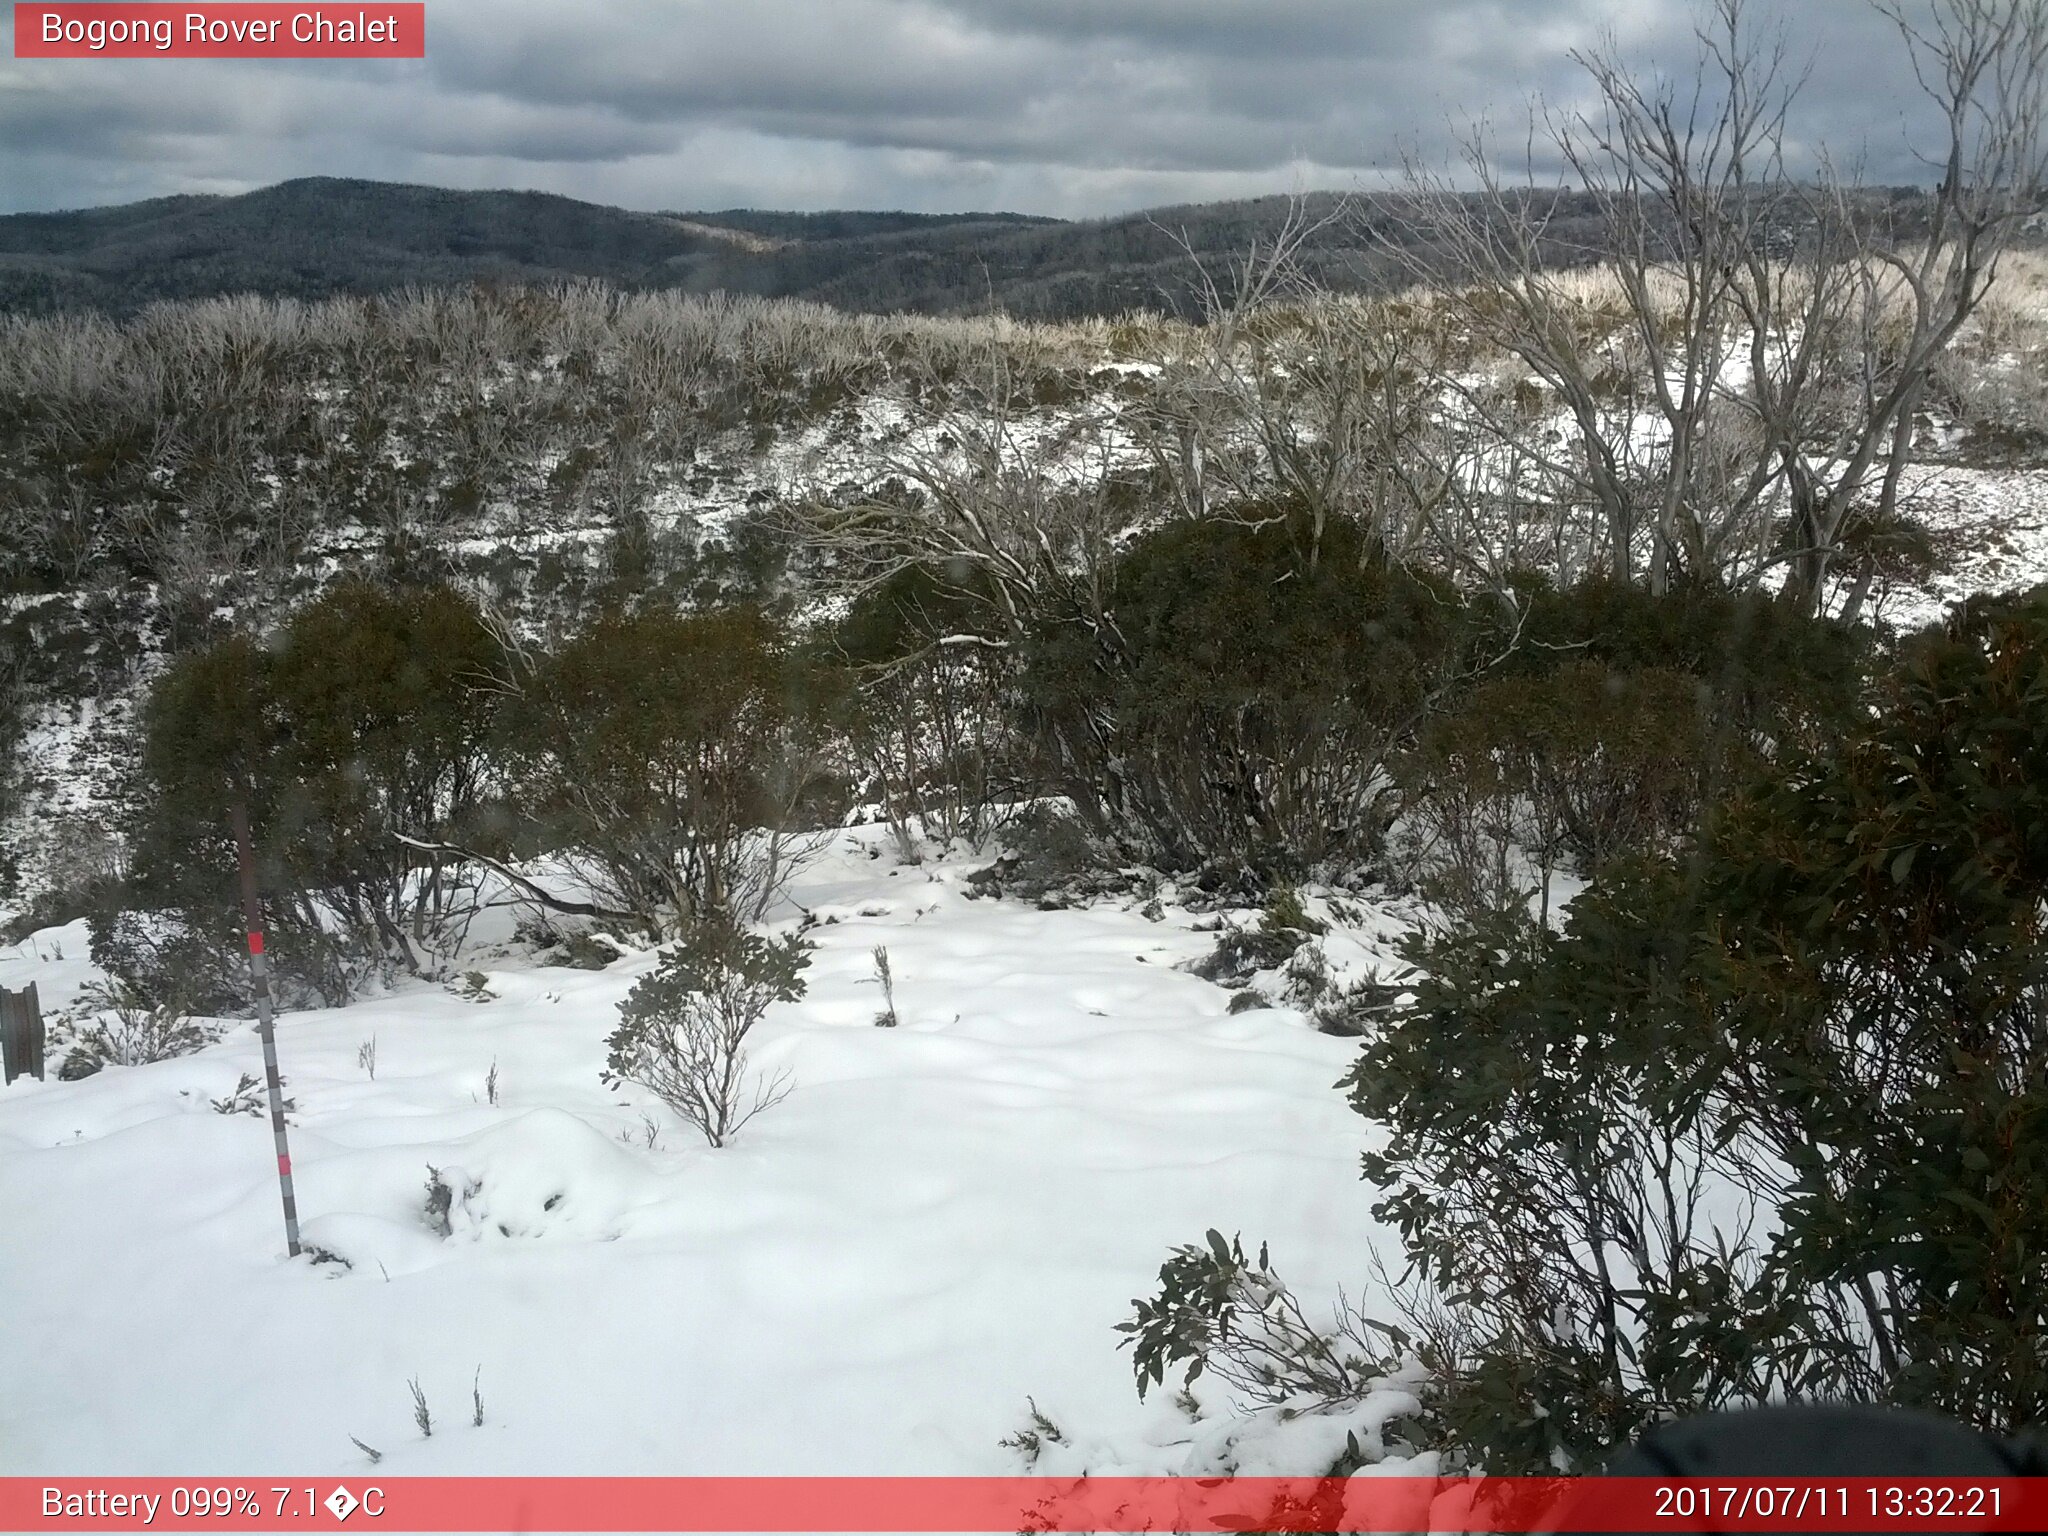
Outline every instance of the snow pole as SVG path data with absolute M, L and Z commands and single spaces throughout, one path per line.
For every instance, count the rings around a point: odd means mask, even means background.
M 260 1035 L 263 1048 L 268 1098 L 289 1254 L 295 1258 L 302 1252 L 284 1112 L 281 1077 L 275 1041 L 274 1024 L 246 801 L 238 798 L 232 805 L 231 814 L 239 867 L 241 894 Z

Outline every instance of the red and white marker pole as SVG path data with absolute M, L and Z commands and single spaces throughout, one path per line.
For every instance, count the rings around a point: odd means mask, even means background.
M 242 899 L 260 1035 L 263 1047 L 267 1087 L 289 1254 L 295 1258 L 302 1252 L 283 1104 L 282 1085 L 276 1047 L 268 974 L 246 803 L 239 799 L 232 805 L 232 821 L 237 849 Z

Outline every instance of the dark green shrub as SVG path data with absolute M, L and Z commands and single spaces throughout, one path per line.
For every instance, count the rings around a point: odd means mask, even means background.
M 419 972 L 426 957 L 456 940 L 473 907 L 473 888 L 448 855 L 408 845 L 457 840 L 480 815 L 492 775 L 488 754 L 499 650 L 471 605 L 446 589 L 387 590 L 348 582 L 293 617 L 272 649 L 239 634 L 177 660 L 153 690 L 144 713 L 140 800 L 129 901 L 166 912 L 198 943 L 229 943 L 241 924 L 227 808 L 239 797 L 247 800 L 278 970 L 335 1000 L 367 965 L 395 963 Z M 153 944 L 129 924 L 131 962 Z M 123 950 L 110 922 L 99 937 L 110 956 Z
M 1732 592 L 1714 587 L 1682 586 L 1664 594 L 1599 576 L 1560 590 L 1537 578 L 1524 578 L 1522 587 L 1530 605 L 1520 648 L 1505 670 L 1538 673 L 1574 656 L 1628 672 L 1653 669 L 1687 674 L 1704 682 L 1713 694 L 1713 717 L 1733 738 L 1719 753 L 1728 758 L 1735 743 L 1757 747 L 1824 742 L 1857 717 L 1870 651 L 1868 635 L 1842 624 L 1813 618 L 1761 591 Z
M 1540 673 L 1498 676 L 1479 684 L 1452 710 L 1431 721 L 1396 767 L 1416 820 L 1432 841 L 1424 856 L 1429 891 L 1451 909 L 1467 913 L 1516 906 L 1538 887 L 1547 913 L 1551 874 L 1567 859 L 1588 875 L 1620 856 L 1669 848 L 1694 828 L 1712 776 L 1707 757 L 1715 734 L 1711 688 L 1695 676 L 1664 668 L 1625 670 L 1599 661 L 1572 659 Z
M 1664 595 L 1597 577 L 1560 592 L 1538 575 L 1515 580 L 1516 608 L 1478 607 L 1501 661 L 1426 726 L 1396 766 L 1416 835 L 1418 871 L 1429 894 L 1454 912 L 1518 909 L 1535 893 L 1548 911 L 1551 876 L 1563 863 L 1589 874 L 1617 856 L 1665 849 L 1692 831 L 1705 804 L 1796 748 L 1818 749 L 1839 738 L 1858 717 L 1870 648 L 1866 636 L 1843 625 L 1812 619 L 1764 596 L 1685 586 Z
M 498 739 L 510 776 L 513 802 L 541 846 L 562 850 L 578 861 L 600 902 L 654 932 L 699 917 L 759 914 L 787 875 L 800 813 L 818 785 L 825 724 L 832 714 L 832 679 L 789 647 L 776 625 L 755 611 L 729 610 L 687 617 L 668 613 L 607 614 L 521 679 L 519 697 L 506 709 Z
M 10 820 L 17 812 L 20 776 L 20 756 L 28 718 L 26 665 L 11 643 L 0 645 L 0 825 Z M 9 894 L 7 879 L 0 878 L 0 899 Z M 0 873 L 10 866 L 0 860 Z
M 472 832 L 492 786 L 491 733 L 502 664 L 497 644 L 468 600 L 442 587 L 392 592 L 354 582 L 335 589 L 288 624 L 272 675 L 273 699 L 290 737 L 284 759 L 297 791 L 279 803 L 276 831 L 289 841 L 296 864 L 328 884 L 349 922 L 373 930 L 384 947 L 417 971 L 413 945 L 430 946 L 455 908 L 454 875 L 445 858 L 401 843 L 461 840 Z
M 1504 1472 L 1587 1466 L 1661 1417 L 1772 1397 L 1852 1397 L 1924 1407 L 2006 1435 L 2048 1418 L 2048 1057 L 2041 1012 L 2048 958 L 2048 593 L 1967 604 L 1939 631 L 1912 641 L 1876 690 L 1876 711 L 1831 752 L 1795 748 L 1707 820 L 1693 855 L 1612 865 L 1573 905 L 1562 933 L 1483 922 L 1413 950 L 1426 979 L 1347 1081 L 1356 1108 L 1389 1129 L 1365 1167 L 1438 1309 L 1428 1354 L 1448 1385 L 1440 1406 L 1445 1442 Z
M 1793 1133 L 1777 1132 L 1773 1146 L 1794 1172 L 1772 1276 L 1793 1295 L 1849 1283 L 1868 1333 L 1844 1365 L 1868 1373 L 1879 1392 L 2007 1435 L 2048 1422 L 2048 1062 L 2048 587 L 2030 594 L 1969 600 L 1941 626 L 1908 642 L 1878 691 L 1876 719 L 1833 758 L 1803 761 L 1736 804 L 1715 830 L 1708 896 L 1727 922 L 1710 954 L 1741 1079 L 1738 1102 L 1759 1124 L 1797 1105 Z
M 122 898 L 92 916 L 93 957 L 101 968 L 149 994 L 183 972 L 214 998 L 246 996 L 235 956 L 241 920 L 229 809 L 237 797 L 247 798 L 254 824 L 267 830 L 285 783 L 283 728 L 272 698 L 273 655 L 247 634 L 237 634 L 176 660 L 153 687 L 143 708 L 131 874 Z M 269 836 L 258 835 L 258 864 L 275 964 L 285 984 L 307 984 L 338 999 L 347 988 L 316 915 L 291 898 L 285 863 Z
M 1282 877 L 1324 865 L 1360 865 L 1377 857 L 1394 798 L 1383 768 L 1465 666 L 1470 632 L 1464 604 L 1445 584 L 1370 561 L 1363 531 L 1346 521 L 1328 523 L 1311 560 L 1306 526 L 1279 518 L 1260 523 L 1213 519 L 1173 524 L 1140 538 L 1118 562 L 1105 618 L 1046 627 L 1027 646 L 1022 687 L 1028 722 L 1049 749 L 1048 773 L 1096 828 L 1126 844 L 1128 855 L 1173 872 L 1218 865 Z
M 1226 1382 L 1246 1399 L 1265 1406 L 1361 1399 L 1374 1383 L 1394 1368 L 1383 1347 L 1374 1348 L 1365 1329 L 1343 1326 L 1358 1320 L 1350 1315 L 1328 1330 L 1311 1323 L 1288 1287 L 1275 1274 L 1265 1244 L 1250 1258 L 1237 1235 L 1228 1241 L 1211 1228 L 1203 1243 L 1177 1247 L 1160 1270 L 1160 1288 L 1152 1299 L 1133 1299 L 1134 1317 L 1116 1326 L 1131 1349 L 1140 1399 L 1177 1367 L 1185 1387 L 1209 1373 Z

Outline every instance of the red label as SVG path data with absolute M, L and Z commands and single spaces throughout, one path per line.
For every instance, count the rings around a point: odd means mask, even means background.
M 424 3 L 362 3 L 352 4 L 203 3 L 194 5 L 150 3 L 111 5 L 92 3 L 14 4 L 14 55 L 19 58 L 424 58 Z
M 252 930 L 248 936 L 248 944 L 249 952 L 253 955 L 259 955 L 264 953 L 264 940 L 260 931 Z
M 301 1531 L 356 1529 L 426 1532 L 540 1531 L 826 1533 L 915 1532 L 1370 1532 L 1438 1529 L 1473 1532 L 1723 1532 L 2038 1531 L 2048 1524 L 2048 1491 L 2039 1479 L 1718 1478 L 1459 1479 L 1397 1476 L 1352 1478 L 760 1477 L 385 1477 L 361 1462 L 344 1478 L 261 1475 L 236 1478 L 0 1477 L 0 1530 Z
M 277 1159 L 279 1175 L 284 1176 L 289 1176 L 291 1172 L 290 1160 L 288 1155 L 280 1154 Z

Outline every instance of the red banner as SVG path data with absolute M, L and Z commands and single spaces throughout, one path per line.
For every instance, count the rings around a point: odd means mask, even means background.
M 2012 1531 L 2048 1529 L 2048 1480 L 1695 1479 L 1175 1478 L 382 1478 L 371 1472 L 342 1479 L 0 1478 L 0 1529 L 260 1532 L 334 1530 L 441 1532 L 1133 1532 L 1622 1531 L 1689 1532 Z
M 62 3 L 54 4 L 14 4 L 14 55 L 19 58 L 423 58 L 425 51 L 425 3 L 285 4 L 263 3 Z

